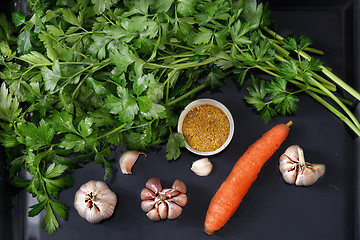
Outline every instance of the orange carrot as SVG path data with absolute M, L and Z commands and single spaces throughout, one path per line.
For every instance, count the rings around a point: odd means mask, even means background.
M 291 120 L 290 123 L 277 125 L 267 132 L 258 140 L 250 146 L 240 159 L 237 161 L 228 177 L 222 184 L 212 199 L 206 215 L 204 232 L 210 235 L 221 228 L 234 214 L 251 185 L 256 179 L 259 172 L 264 164 L 280 146 L 287 136 L 289 132 L 289 128 L 292 124 Z

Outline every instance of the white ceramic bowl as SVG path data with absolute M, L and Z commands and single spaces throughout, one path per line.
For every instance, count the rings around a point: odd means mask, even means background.
M 221 103 L 215 100 L 211 99 L 199 99 L 194 101 L 187 105 L 183 111 L 181 113 L 179 117 L 177 128 L 178 132 L 182 133 L 182 127 L 183 121 L 187 113 L 194 108 L 200 105 L 212 105 L 217 107 L 221 109 L 226 115 L 229 121 L 230 125 L 230 131 L 227 139 L 223 145 L 219 148 L 213 151 L 209 152 L 203 152 L 196 150 L 192 148 L 186 142 L 186 148 L 190 151 L 198 155 L 204 156 L 208 156 L 216 154 L 220 152 L 226 148 L 230 142 L 233 136 L 234 132 L 234 122 L 231 114 L 229 110 Z

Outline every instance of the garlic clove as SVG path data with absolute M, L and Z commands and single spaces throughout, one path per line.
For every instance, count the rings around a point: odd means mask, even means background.
M 307 166 L 300 170 L 297 178 L 295 184 L 299 186 L 309 186 L 313 184 L 324 174 L 325 170 L 325 165 L 321 164 L 309 164 Z
M 174 219 L 180 216 L 182 212 L 182 207 L 181 207 L 175 203 L 174 203 L 170 201 L 166 200 L 166 202 L 168 205 L 168 214 L 167 218 L 170 219 Z
M 317 177 L 319 178 L 323 176 L 325 172 L 326 168 L 324 164 L 312 164 L 312 168 L 314 172 L 315 172 Z
M 139 156 L 140 155 L 142 154 L 146 156 L 144 153 L 138 151 L 132 150 L 128 150 L 122 154 L 119 160 L 120 168 L 123 174 L 132 174 L 131 169 L 132 171 L 132 168 Z
M 88 222 L 93 223 L 97 223 L 104 219 L 109 218 L 113 213 L 117 202 L 117 198 L 116 194 L 112 191 L 110 189 L 105 182 L 92 180 L 82 185 L 76 193 L 75 195 L 74 204 L 75 209 L 76 209 L 81 217 L 85 218 Z
M 212 164 L 208 158 L 203 158 L 198 160 L 197 160 L 193 162 L 191 169 L 196 175 L 201 176 L 207 176 L 211 173 L 213 166 Z
M 304 168 L 300 171 L 299 171 L 295 184 L 298 186 L 309 186 L 316 182 L 317 178 L 311 170 L 307 168 Z
M 141 194 L 140 195 L 142 200 L 147 200 L 154 199 L 156 196 L 156 194 L 152 191 L 147 188 L 144 188 L 141 192 Z
M 168 212 L 168 208 L 166 203 L 162 201 L 161 201 L 158 206 L 158 209 L 159 215 L 161 219 L 165 219 L 167 216 Z
M 158 221 L 161 220 L 158 210 L 158 208 L 154 208 L 152 209 L 146 214 L 150 220 L 154 221 Z
M 173 202 L 177 204 L 182 207 L 184 207 L 187 203 L 187 198 L 186 194 L 181 193 L 181 194 L 178 195 L 167 200 Z
M 185 183 L 178 179 L 176 180 L 175 181 L 172 186 L 172 189 L 176 190 L 182 193 L 186 193 L 187 189 Z
M 146 183 L 146 187 L 152 191 L 156 194 L 158 194 L 163 189 L 161 181 L 158 177 L 152 177 L 154 178 L 150 178 Z
M 283 153 L 280 157 L 279 162 L 279 168 L 280 172 L 282 172 L 292 170 L 296 170 L 297 164 L 298 166 L 298 161 L 294 161 L 289 158 L 288 155 L 284 154 Z
M 290 184 L 294 184 L 296 180 L 297 174 L 297 167 L 298 163 L 292 160 L 284 153 L 285 154 L 282 154 L 279 160 L 279 169 L 282 174 L 283 178 L 286 182 Z
M 152 209 L 153 209 L 156 203 L 156 201 L 152 200 L 143 200 L 141 203 L 141 208 L 144 212 L 148 212 Z
M 297 178 L 297 172 L 296 168 L 291 170 L 286 170 L 282 172 L 283 179 L 288 183 L 290 184 L 294 184 Z
M 292 161 L 297 163 L 298 161 L 299 163 L 299 149 L 301 149 L 299 145 L 293 145 L 289 147 L 285 150 L 284 154 Z
M 164 189 L 163 191 L 166 196 L 166 198 L 171 198 L 175 196 L 179 195 L 180 192 L 173 189 Z

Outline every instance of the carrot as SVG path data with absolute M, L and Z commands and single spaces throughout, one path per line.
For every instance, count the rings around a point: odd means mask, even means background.
M 236 163 L 226 180 L 222 184 L 212 199 L 207 212 L 204 226 L 204 232 L 211 235 L 222 227 L 234 214 L 251 185 L 256 179 L 259 172 L 264 164 L 280 146 L 287 136 L 289 132 L 289 128 L 292 124 L 291 120 L 288 124 L 278 124 L 267 132 L 259 139 L 249 147 Z

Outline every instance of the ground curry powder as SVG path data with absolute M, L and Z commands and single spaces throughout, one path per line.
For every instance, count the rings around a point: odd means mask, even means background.
M 182 132 L 185 140 L 191 148 L 201 152 L 210 152 L 215 150 L 221 147 L 226 141 L 229 135 L 230 131 L 230 123 L 228 118 L 224 112 L 218 107 L 212 105 L 204 104 L 205 105 L 200 105 L 190 110 L 186 115 L 183 121 L 182 128 Z

